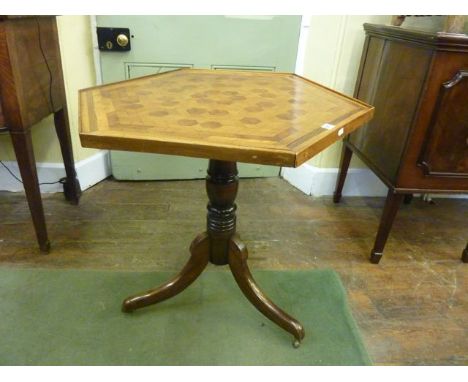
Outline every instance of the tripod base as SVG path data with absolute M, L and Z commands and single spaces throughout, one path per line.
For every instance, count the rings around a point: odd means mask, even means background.
M 181 272 L 164 284 L 158 287 L 128 298 L 123 303 L 122 308 L 123 312 L 130 312 L 143 307 L 161 302 L 174 296 L 181 292 L 197 279 L 209 262 L 218 265 L 228 265 L 239 287 L 250 302 L 266 317 L 294 336 L 294 346 L 298 347 L 305 334 L 301 324 L 278 307 L 263 293 L 257 285 L 247 265 L 248 252 L 245 246 L 236 234 L 236 206 L 234 202 L 237 192 L 238 186 L 237 167 L 235 162 L 210 160 L 206 182 L 206 187 L 209 198 L 207 220 L 207 231 L 197 236 L 193 241 L 190 247 L 191 256 Z
M 294 336 L 293 346 L 298 348 L 305 334 L 304 328 L 297 320 L 290 316 L 274 304 L 260 289 L 256 283 L 247 265 L 248 252 L 245 246 L 236 234 L 229 241 L 229 249 L 228 256 L 230 269 L 239 287 L 247 298 L 263 315 Z M 208 264 L 210 255 L 210 236 L 206 233 L 202 233 L 193 241 L 190 248 L 191 256 L 181 272 L 164 284 L 158 287 L 128 298 L 124 300 L 122 307 L 122 312 L 131 312 L 138 309 L 161 302 L 174 296 L 180 293 L 196 280 Z

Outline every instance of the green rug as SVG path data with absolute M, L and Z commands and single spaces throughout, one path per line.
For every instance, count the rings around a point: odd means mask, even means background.
M 254 276 L 267 295 L 284 310 L 298 319 L 305 327 L 306 337 L 299 349 L 293 348 L 291 336 L 260 314 L 242 295 L 229 271 L 211 269 L 203 273 L 199 279 L 181 294 L 163 303 L 128 314 L 121 313 L 120 305 L 123 298 L 154 286 L 168 279 L 172 275 L 167 273 L 26 269 L 0 268 L 0 365 L 369 365 L 370 361 L 346 302 L 345 293 L 337 274 L 329 270 L 299 271 L 255 271 Z

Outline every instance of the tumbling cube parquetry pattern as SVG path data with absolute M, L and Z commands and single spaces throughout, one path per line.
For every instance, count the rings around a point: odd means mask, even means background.
M 182 69 L 174 71 L 86 89 L 80 91 L 80 136 L 83 146 L 88 147 L 169 154 L 294 167 L 298 166 L 369 120 L 373 113 L 373 107 L 296 75 L 283 73 L 190 69 Z

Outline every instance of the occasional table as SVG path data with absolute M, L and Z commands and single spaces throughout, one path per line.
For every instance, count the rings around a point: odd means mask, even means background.
M 181 272 L 168 282 L 156 288 L 125 299 L 122 309 L 127 312 L 166 300 L 181 292 L 199 276 L 209 262 L 218 265 L 228 264 L 238 285 L 246 297 L 261 313 L 294 336 L 294 345 L 298 347 L 305 333 L 301 324 L 278 307 L 260 290 L 250 273 L 247 262 L 247 249 L 236 232 L 236 195 L 238 190 L 237 161 L 293 167 L 297 167 L 333 143 L 370 120 L 373 114 L 373 107 L 329 89 L 294 74 L 257 72 L 191 69 L 184 69 L 176 71 L 80 90 L 80 136 L 83 147 L 88 147 L 200 157 L 209 159 L 206 187 L 209 200 L 206 231 L 198 235 L 191 244 L 189 260 Z

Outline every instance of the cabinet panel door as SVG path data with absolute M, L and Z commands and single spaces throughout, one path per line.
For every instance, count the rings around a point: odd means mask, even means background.
M 371 36 L 359 85 L 356 94 L 358 98 L 375 106 L 374 118 L 365 126 L 350 134 L 349 141 L 374 168 L 381 176 L 392 183 L 396 182 L 401 159 L 417 108 L 421 92 L 423 88 L 426 74 L 431 61 L 432 51 L 424 46 L 410 45 L 402 42 Z
M 425 175 L 434 176 L 468 177 L 468 70 L 460 70 L 451 80 L 446 82 L 441 85 L 438 97 L 427 133 L 426 141 L 423 147 L 420 163 L 424 171 Z

